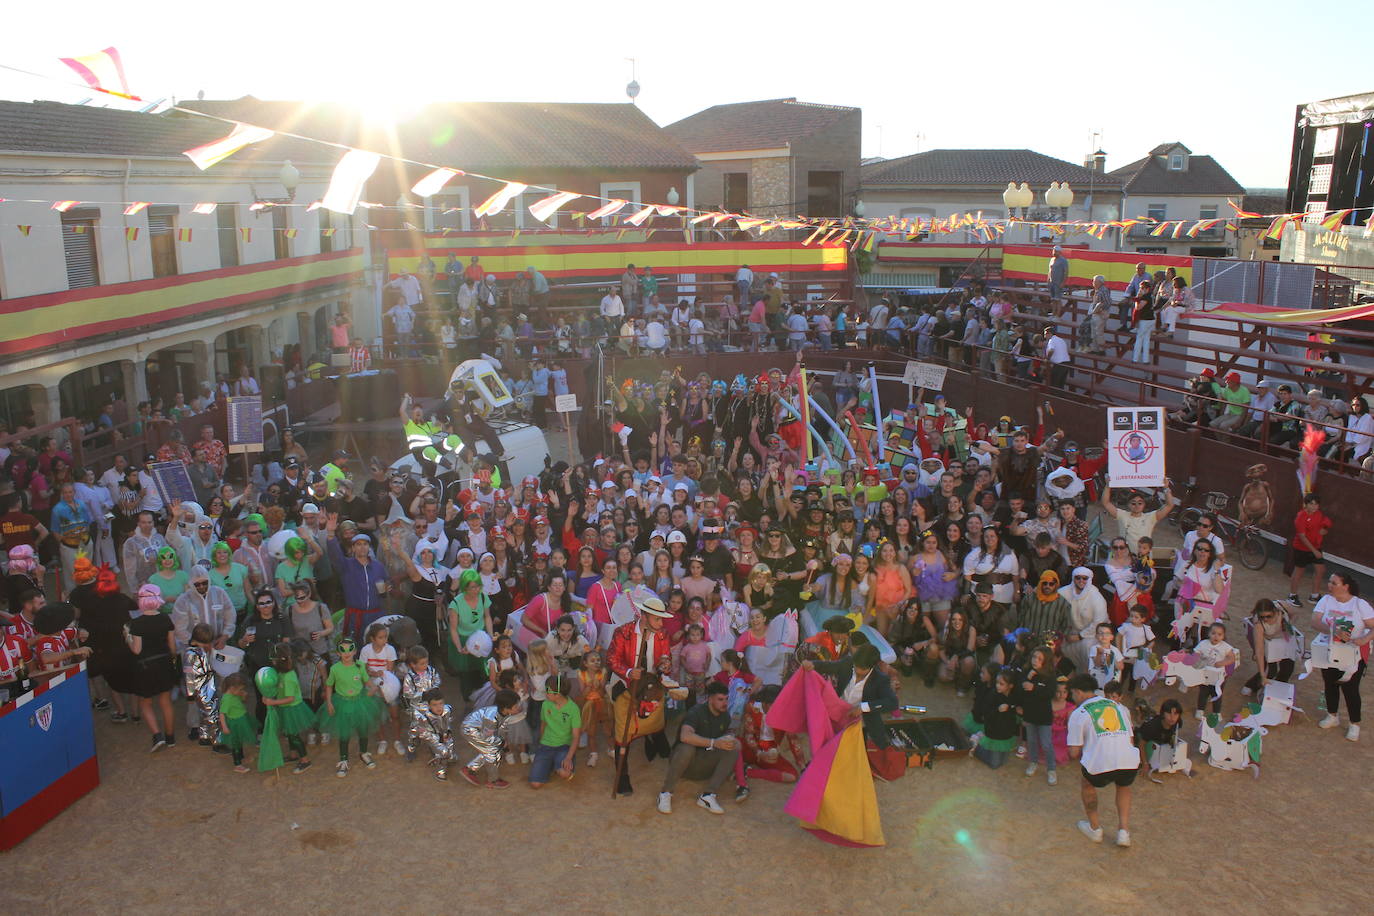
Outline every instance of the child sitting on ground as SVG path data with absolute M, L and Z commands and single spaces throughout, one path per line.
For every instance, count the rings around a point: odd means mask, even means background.
M 582 721 L 579 707 L 569 699 L 570 679 L 560 674 L 555 674 L 545 683 L 546 701 L 541 707 L 540 741 L 536 744 L 528 779 L 531 789 L 538 789 L 547 783 L 549 775 L 555 771 L 564 779 L 569 780 L 573 777 L 575 755 L 582 728 Z

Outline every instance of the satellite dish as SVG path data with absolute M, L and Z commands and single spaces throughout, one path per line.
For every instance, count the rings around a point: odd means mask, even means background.
M 632 100 L 636 99 L 639 94 L 641 89 L 640 85 L 637 81 L 632 79 L 627 85 L 625 90 L 628 97 Z

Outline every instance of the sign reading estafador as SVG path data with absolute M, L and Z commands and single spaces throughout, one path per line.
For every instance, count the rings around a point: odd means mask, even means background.
M 1164 409 L 1159 407 L 1141 408 L 1114 408 L 1107 408 L 1108 470 L 1112 487 L 1159 487 L 1165 484 L 1165 440 Z
M 942 391 L 947 371 L 945 367 L 916 361 L 907 361 L 904 376 L 904 384 L 932 391 Z

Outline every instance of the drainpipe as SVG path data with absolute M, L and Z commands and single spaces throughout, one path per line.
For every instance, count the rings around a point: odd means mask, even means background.
M 122 183 L 123 201 L 131 201 L 129 189 L 132 162 L 131 158 L 126 158 L 125 169 Z M 127 274 L 127 279 L 132 282 L 135 278 L 132 265 L 132 245 L 126 237 L 125 246 Z M 127 230 L 128 218 L 127 216 L 123 219 Z

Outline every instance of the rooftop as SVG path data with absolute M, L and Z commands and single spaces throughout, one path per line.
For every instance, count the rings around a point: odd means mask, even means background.
M 1158 195 L 1244 195 L 1245 189 L 1225 169 L 1210 156 L 1188 153 L 1186 169 L 1170 170 L 1157 158 L 1163 151 L 1150 155 L 1108 173 L 1120 181 L 1127 195 L 1153 194 Z M 1177 144 L 1169 143 L 1155 148 L 1166 152 Z
M 800 102 L 795 98 L 777 99 L 716 105 L 669 125 L 664 129 L 695 153 L 724 152 L 740 150 L 784 148 L 792 141 L 809 136 L 859 112 L 859 108 Z
M 1119 180 L 1081 166 L 1027 149 L 938 149 L 875 163 L 862 167 L 861 186 L 887 185 L 962 186 L 1003 186 L 1010 181 L 1025 181 L 1032 185 L 1047 185 L 1053 181 L 1067 181 L 1074 187 L 1091 184 L 1098 187 L 1119 186 Z

